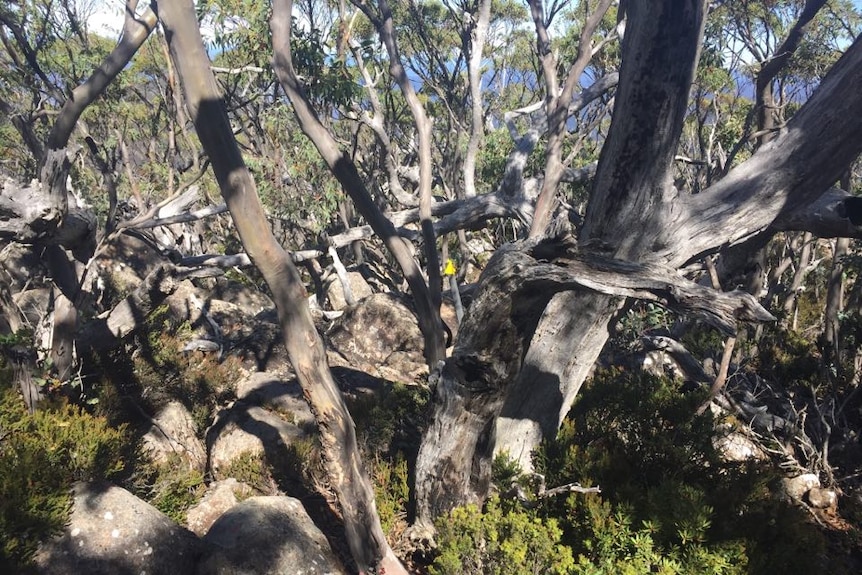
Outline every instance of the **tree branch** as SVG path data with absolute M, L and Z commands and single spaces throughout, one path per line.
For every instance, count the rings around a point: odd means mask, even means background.
M 858 112 L 862 104 L 862 38 L 858 38 L 833 67 L 812 96 L 789 121 L 777 137 L 757 150 L 753 156 L 729 172 L 727 176 L 700 194 L 683 199 L 674 225 L 667 228 L 667 244 L 656 251 L 674 266 L 716 250 L 723 245 L 737 244 L 757 234 L 776 221 L 781 227 L 803 215 L 808 206 L 816 203 L 862 151 L 862 115 Z M 820 212 L 822 221 L 829 221 L 827 209 Z M 834 212 L 840 215 L 836 203 Z
M 148 7 L 140 17 L 135 14 L 138 0 L 128 0 L 122 36 L 114 49 L 86 81 L 72 91 L 72 95 L 66 100 L 53 127 L 48 140 L 48 148 L 53 149 L 60 149 L 66 146 L 73 130 L 83 111 L 99 96 L 130 61 L 155 27 L 157 19 L 152 7 Z
M 413 294 L 420 326 L 425 342 L 425 357 L 429 365 L 434 365 L 445 356 L 444 337 L 438 306 L 434 306 L 434 299 L 411 252 L 410 246 L 398 235 L 393 224 L 380 211 L 364 184 L 353 162 L 340 149 L 334 138 L 322 124 L 307 98 L 293 66 L 291 47 L 291 20 L 292 0 L 276 0 L 273 4 L 273 14 L 270 25 L 272 31 L 274 55 L 273 65 L 280 84 L 290 99 L 295 113 L 302 130 L 316 146 L 320 154 L 345 191 L 350 196 L 358 210 L 385 244 L 403 272 Z M 364 11 L 368 6 L 359 6 Z

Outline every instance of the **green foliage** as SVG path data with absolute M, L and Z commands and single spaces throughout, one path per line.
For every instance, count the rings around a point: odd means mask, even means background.
M 692 323 L 686 330 L 680 339 L 681 344 L 694 355 L 694 357 L 702 358 L 719 356 L 722 352 L 724 344 L 724 340 L 720 332 L 708 325 L 697 323 Z
M 166 462 L 158 464 L 144 465 L 137 470 L 132 481 L 132 490 L 166 515 L 179 524 L 186 524 L 186 511 L 200 500 L 205 490 L 205 484 L 203 474 L 199 471 L 190 468 L 187 462 L 178 455 L 170 457 Z
M 227 478 L 231 477 L 244 484 L 248 485 L 257 492 L 263 494 L 267 494 L 271 493 L 274 482 L 265 458 L 259 454 L 251 452 L 245 452 L 231 461 L 227 467 L 219 472 L 219 476 Z
M 514 146 L 513 140 L 506 129 L 497 129 L 486 133 L 484 145 L 480 150 L 477 163 L 476 172 L 478 183 L 484 183 L 488 189 L 476 190 L 480 192 L 488 192 L 493 184 L 504 172 L 508 156 L 511 152 Z
M 29 329 L 23 328 L 14 333 L 4 334 L 0 334 L 0 348 L 10 348 L 19 345 L 23 345 L 29 347 L 33 345 L 33 332 Z M 0 361 L 4 361 L 1 355 L 0 357 Z
M 180 525 L 185 523 L 187 510 L 200 500 L 205 488 L 202 473 L 189 469 L 187 472 L 167 479 L 157 492 L 155 497 L 150 503 Z
M 503 490 L 507 489 L 520 478 L 523 473 L 522 469 L 518 463 L 510 457 L 508 453 L 499 453 L 494 458 L 492 465 L 492 482 L 498 489 Z
M 579 518 L 585 526 L 589 526 L 575 572 L 584 575 L 603 575 L 655 573 L 670 574 L 705 573 L 745 573 L 746 560 L 743 547 L 737 542 L 722 543 L 708 547 L 703 544 L 708 526 L 708 521 L 686 532 L 689 538 L 677 546 L 664 547 L 656 539 L 656 527 L 651 521 L 645 521 L 636 526 L 632 510 L 624 505 L 614 505 L 598 496 L 588 496 L 579 506 L 582 514 Z
M 752 361 L 751 368 L 760 375 L 772 381 L 779 382 L 786 388 L 790 388 L 796 385 L 802 385 L 806 387 L 810 384 L 817 385 L 822 378 L 820 353 L 815 344 L 798 332 L 777 327 L 764 329 L 764 335 L 758 343 L 758 354 Z
M 405 457 L 398 455 L 392 461 L 379 457 L 372 462 L 371 473 L 374 486 L 376 504 L 383 530 L 389 536 L 397 535 L 406 525 L 407 511 L 410 493 L 408 464 Z
M 141 397 L 153 412 L 172 400 L 180 401 L 191 412 L 198 430 L 202 432 L 210 423 L 214 409 L 224 401 L 232 397 L 235 384 L 240 374 L 239 359 L 229 356 L 220 361 L 217 355 L 198 352 L 187 353 L 182 351 L 185 342 L 191 334 L 191 327 L 185 322 L 177 324 L 170 318 L 167 306 L 161 306 L 153 311 L 147 319 L 143 332 L 139 336 L 137 349 L 127 349 L 103 359 L 104 365 L 100 366 L 106 383 L 118 388 L 121 394 L 132 394 Z M 102 389 L 102 395 L 113 395 L 106 389 Z
M 621 317 L 616 326 L 617 338 L 621 345 L 626 345 L 652 330 L 668 328 L 673 318 L 672 314 L 666 308 L 651 302 L 636 302 L 628 309 L 625 315 Z
M 554 518 L 542 518 L 533 512 L 515 508 L 508 508 L 495 494 L 487 502 L 484 511 L 473 505 L 457 508 L 437 522 L 438 536 L 438 554 L 430 570 L 431 574 L 447 575 L 453 573 L 498 575 L 547 574 L 564 574 L 575 573 L 575 562 L 570 548 L 561 542 L 563 532 Z
M 393 383 L 372 394 L 363 394 L 348 398 L 348 405 L 356 426 L 358 443 L 366 456 L 366 461 L 371 461 L 370 470 L 375 491 L 376 504 L 384 531 L 391 536 L 398 537 L 405 527 L 410 494 L 409 483 L 409 462 L 414 459 L 418 451 L 421 439 L 421 431 L 428 416 L 427 407 L 430 392 L 422 387 Z
M 844 573 L 839 561 L 826 557 L 826 537 L 805 513 L 776 498 L 778 478 L 770 468 L 725 463 L 713 448 L 714 425 L 709 414 L 694 416 L 695 410 L 703 399 L 702 393 L 681 393 L 671 380 L 618 370 L 599 371 L 584 389 L 555 441 L 547 442 L 537 456 L 537 467 L 546 475 L 549 486 L 573 482 L 602 486 L 602 495 L 570 495 L 564 500 L 543 501 L 542 513 L 558 519 L 565 534 L 564 539 L 578 559 L 577 573 L 810 573 L 819 572 Z
M 329 226 L 337 213 L 338 202 L 345 198 L 342 189 L 312 143 L 302 135 L 295 132 L 289 119 L 289 110 L 282 106 L 267 110 L 264 117 L 264 127 L 274 140 L 290 151 L 291 162 L 283 169 L 297 185 L 285 187 L 282 183 L 282 174 L 277 166 L 269 159 L 258 160 L 250 157 L 248 163 L 259 185 L 261 199 L 274 216 L 285 219 L 312 234 L 318 234 Z
M 410 386 L 399 383 L 394 383 L 373 394 L 361 395 L 349 400 L 349 408 L 355 422 L 360 445 L 369 453 L 396 455 L 399 451 L 411 454 L 417 452 L 421 438 L 421 432 L 428 417 L 427 406 L 430 395 L 427 389 L 419 386 Z
M 104 418 L 93 416 L 74 406 L 62 405 L 51 407 L 29 414 L 17 393 L 7 388 L 0 393 L 0 543 L 0 561 L 23 565 L 30 560 L 40 540 L 60 530 L 67 520 L 71 502 L 69 490 L 73 481 L 93 481 L 114 476 L 124 468 L 123 456 L 128 440 L 124 428 L 110 428 Z

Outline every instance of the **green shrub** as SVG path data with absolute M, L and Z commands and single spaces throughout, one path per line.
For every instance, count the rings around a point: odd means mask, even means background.
M 541 515 L 556 518 L 578 562 L 575 572 L 589 575 L 627 573 L 846 573 L 837 560 L 828 557 L 825 534 L 803 512 L 778 499 L 778 474 L 768 465 L 724 463 L 713 448 L 714 423 L 709 413 L 696 417 L 695 410 L 703 399 L 703 393 L 682 393 L 674 382 L 647 374 L 616 369 L 599 372 L 585 387 L 555 440 L 547 442 L 536 456 L 536 468 L 545 474 L 549 487 L 575 482 L 601 486 L 602 494 L 571 494 L 567 498 L 542 500 Z
M 188 462 L 177 454 L 173 454 L 165 462 L 157 463 L 145 462 L 138 465 L 128 483 L 129 490 L 145 500 L 179 524 L 186 524 L 186 511 L 200 500 L 206 488 L 203 475 L 200 471 L 190 468 Z
M 392 383 L 384 386 L 379 392 L 363 395 L 350 399 L 348 405 L 356 426 L 358 440 L 362 448 L 369 454 L 388 454 L 394 457 L 399 452 L 414 454 L 418 451 L 424 422 L 428 419 L 427 406 L 430 395 L 427 389 L 419 386 L 410 386 L 399 383 Z
M 221 359 L 215 354 L 181 351 L 192 332 L 188 322 L 177 323 L 170 318 L 167 306 L 160 306 L 153 311 L 133 343 L 88 359 L 92 363 L 90 370 L 101 375 L 97 388 L 99 405 L 97 409 L 112 420 L 133 421 L 139 418 L 141 410 L 152 415 L 172 401 L 180 401 L 192 415 L 196 429 L 201 436 L 212 421 L 216 408 L 234 398 L 235 384 L 241 373 L 241 361 L 232 355 Z
M 596 495 L 589 495 L 575 502 L 576 496 L 570 496 L 569 507 L 578 510 L 577 517 L 580 526 L 581 544 L 575 573 L 586 575 L 605 575 L 655 573 L 670 574 L 739 574 L 746 573 L 747 560 L 742 543 L 734 540 L 716 543 L 706 543 L 710 525 L 708 506 L 694 507 L 694 514 L 673 525 L 677 530 L 677 545 L 663 545 L 660 541 L 662 527 L 656 522 L 645 520 L 636 525 L 633 508 L 624 504 L 614 504 Z
M 438 554 L 429 572 L 436 575 L 448 575 L 453 573 L 493 575 L 562 574 L 575 573 L 575 564 L 570 547 L 561 543 L 563 533 L 555 518 L 542 518 L 532 511 L 515 508 L 506 509 L 496 494 L 487 501 L 484 511 L 472 504 L 455 509 L 437 523 Z
M 263 494 L 272 494 L 275 490 L 275 482 L 273 478 L 269 467 L 263 455 L 251 452 L 245 452 L 235 459 L 224 469 L 219 471 L 219 477 L 226 478 L 233 478 L 240 482 L 250 486 L 254 490 L 258 493 Z
M 409 475 L 407 461 L 402 457 L 397 457 L 393 460 L 379 458 L 372 461 L 372 477 L 374 485 L 376 505 L 384 532 L 390 536 L 395 535 L 406 526 L 407 510 L 410 495 L 409 486 Z
M 193 470 L 187 470 L 180 472 L 175 471 L 161 478 L 157 484 L 156 495 L 151 504 L 179 524 L 186 524 L 186 512 L 202 498 L 205 487 L 203 475 L 199 471 Z
M 93 481 L 112 477 L 124 468 L 123 454 L 128 440 L 124 428 L 110 428 L 104 418 L 93 416 L 74 406 L 67 405 L 51 406 L 29 415 L 17 393 L 8 389 L 0 392 L 0 561 L 22 566 L 28 564 L 40 541 L 61 529 L 67 520 L 71 504 L 70 487 L 74 481 Z
M 378 392 L 348 398 L 349 410 L 356 426 L 357 439 L 366 461 L 370 461 L 369 470 L 374 484 L 376 503 L 384 531 L 393 539 L 397 539 L 405 527 L 409 501 L 409 462 L 414 460 L 419 448 L 422 430 L 427 419 L 428 390 L 419 386 L 411 386 L 399 383 L 387 383 Z

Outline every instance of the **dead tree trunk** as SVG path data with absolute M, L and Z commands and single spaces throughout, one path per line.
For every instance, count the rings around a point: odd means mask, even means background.
M 862 151 L 862 114 L 862 39 L 852 45 L 824 80 L 815 94 L 773 139 L 716 184 L 696 196 L 683 196 L 672 184 L 672 167 L 701 41 L 705 1 L 658 1 L 629 3 L 622 64 L 613 120 L 601 156 L 579 244 L 586 249 L 601 249 L 610 256 L 630 262 L 659 262 L 675 268 L 727 245 L 740 243 L 815 202 Z M 482 309 L 471 308 L 460 331 L 458 346 L 439 378 L 436 416 L 422 446 L 417 465 L 418 521 L 425 522 L 456 505 L 482 497 L 492 444 L 515 446 L 510 452 L 530 450 L 537 442 L 520 440 L 516 434 L 539 427 L 552 414 L 564 414 L 567 400 L 573 397 L 602 348 L 615 307 L 612 297 L 631 297 L 621 293 L 595 293 L 594 286 L 571 293 L 556 309 L 566 318 L 551 326 L 521 312 L 525 305 L 533 314 L 550 287 L 540 282 L 533 291 L 501 292 L 496 306 L 523 320 L 508 331 L 531 339 L 526 343 L 506 335 L 518 344 L 505 350 L 483 345 L 482 334 L 498 328 L 489 317 L 480 322 L 471 317 Z M 496 437 L 490 437 L 492 422 L 501 412 L 517 425 L 497 429 Z M 546 401 L 518 402 L 534 391 Z M 528 346 L 537 352 L 528 351 L 522 368 L 519 356 Z M 518 273 L 528 275 L 533 265 L 524 263 Z M 495 281 L 487 272 L 481 283 Z
M 418 523 L 428 526 L 432 519 L 463 503 L 483 501 L 489 489 L 493 423 L 519 374 L 530 369 L 522 360 L 544 310 L 555 294 L 569 290 L 583 298 L 608 301 L 629 297 L 658 301 L 683 312 L 696 313 L 725 333 L 734 333 L 736 320 L 767 321 L 774 319 L 752 296 L 743 292 L 716 292 L 684 279 L 674 271 L 656 264 L 642 264 L 613 259 L 600 253 L 580 251 L 572 237 L 564 236 L 509 245 L 497 251 L 480 278 L 479 289 L 461 326 L 454 352 L 438 375 L 435 417 L 423 441 L 417 462 Z M 560 394 L 561 382 L 549 378 L 547 386 L 534 390 L 538 394 L 554 397 Z M 594 311 L 608 318 L 609 306 Z
M 212 163 L 213 170 L 246 252 L 260 271 L 272 292 L 289 357 L 318 424 L 326 469 L 342 509 L 348 543 L 360 572 L 405 573 L 386 541 L 375 505 L 371 482 L 361 463 L 353 422 L 327 364 L 322 341 L 314 326 L 306 301 L 306 291 L 296 268 L 289 257 L 270 232 L 252 175 L 245 165 L 232 131 L 218 88 L 213 77 L 191 0 L 175 1 L 161 4 L 159 14 L 165 28 L 171 57 L 175 65 L 190 113 L 202 144 Z

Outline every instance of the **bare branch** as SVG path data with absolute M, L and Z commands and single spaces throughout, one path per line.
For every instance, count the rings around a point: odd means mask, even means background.
M 469 41 L 465 41 L 468 57 L 468 73 L 471 107 L 471 131 L 464 162 L 464 196 L 469 197 L 476 195 L 475 171 L 480 145 L 484 132 L 484 120 L 483 116 L 481 67 L 483 52 L 490 20 L 491 6 L 491 0 L 480 0 L 476 9 L 476 16 L 470 19 L 472 26 Z
M 139 16 L 135 15 L 136 0 L 128 0 L 122 35 L 117 45 L 104 61 L 84 83 L 74 89 L 70 98 L 66 100 L 52 129 L 47 146 L 52 149 L 59 149 L 65 147 L 78 120 L 83 112 L 107 87 L 125 67 L 154 29 L 157 21 L 156 13 L 149 7 Z
M 392 223 L 380 211 L 364 184 L 355 165 L 346 154 L 341 151 L 335 139 L 322 124 L 307 97 L 293 67 L 291 47 L 291 20 L 292 0 L 276 0 L 273 5 L 273 15 L 270 25 L 272 30 L 274 54 L 273 65 L 280 83 L 290 99 L 296 116 L 303 131 L 316 146 L 320 154 L 345 191 L 352 199 L 357 209 L 383 241 L 403 272 L 413 294 L 421 330 L 424 336 L 426 359 L 431 366 L 445 356 L 444 335 L 439 309 L 417 263 L 413 257 L 410 247 L 397 233 Z M 360 9 L 366 10 L 367 6 L 361 5 Z M 439 275 L 439 264 L 435 272 Z
M 562 89 L 558 94 L 556 74 L 556 58 L 550 50 L 550 38 L 541 15 L 543 11 L 541 0 L 531 0 L 530 4 L 536 29 L 538 50 L 541 61 L 546 87 L 546 109 L 549 137 L 547 147 L 543 186 L 538 198 L 530 231 L 531 237 L 537 237 L 545 233 L 555 206 L 557 189 L 563 168 L 562 157 L 562 147 L 569 111 L 569 106 L 576 86 L 593 54 L 592 36 L 611 4 L 611 0 L 601 0 L 596 8 L 586 21 L 580 35 L 577 58 L 570 68 Z
M 674 254 L 669 260 L 674 265 L 716 250 L 721 245 L 736 244 L 756 235 L 775 222 L 780 226 L 788 226 L 781 221 L 792 221 L 823 196 L 825 191 L 836 182 L 862 151 L 862 116 L 858 112 L 862 99 L 862 38 L 855 41 L 829 72 L 813 95 L 788 122 L 785 129 L 773 140 L 759 148 L 752 157 L 730 171 L 727 176 L 700 194 L 681 199 L 680 216 L 674 226 L 667 228 L 667 241 Z M 827 217 L 830 209 L 820 211 L 822 221 L 837 220 Z M 834 204 L 834 213 L 839 215 L 838 204 Z M 713 230 L 723 230 L 722 234 L 716 235 Z M 666 248 L 659 255 L 669 254 Z

